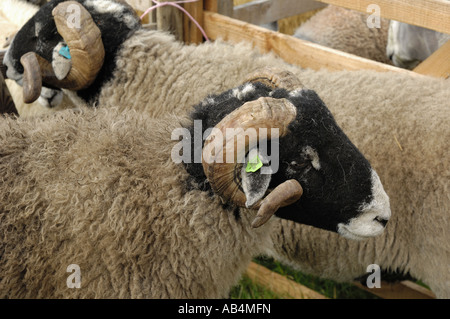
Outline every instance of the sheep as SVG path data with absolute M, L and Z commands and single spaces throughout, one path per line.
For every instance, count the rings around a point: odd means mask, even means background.
M 0 48 L 7 48 L 17 32 L 39 9 L 39 7 L 23 1 L 17 0 L 4 0 L 0 2 L 0 23 L 1 27 L 0 36 Z M 10 92 L 17 109 L 18 114 L 23 117 L 30 116 L 34 116 L 46 113 L 50 113 L 68 108 L 73 108 L 74 106 L 71 100 L 65 95 L 61 94 L 57 95 L 57 99 L 54 99 L 51 104 L 47 103 L 47 99 L 40 99 L 39 101 L 28 104 L 23 103 L 22 87 L 12 80 L 6 78 L 6 84 Z M 0 51 L 0 61 L 4 60 L 1 52 Z
M 386 50 L 386 53 L 389 58 L 396 66 L 408 69 L 412 69 L 424 60 L 445 43 L 450 40 L 450 35 L 424 28 L 392 20 L 389 26 L 388 38 Z
M 390 166 L 393 156 L 385 150 L 393 151 L 392 146 L 397 136 L 391 136 L 389 132 L 397 132 L 396 128 L 388 127 L 384 131 L 382 125 L 380 130 L 386 138 L 381 142 L 389 144 L 384 147 L 375 148 L 369 146 L 374 135 L 366 133 L 361 127 L 361 119 L 370 128 L 369 118 L 380 127 L 380 122 L 386 122 L 398 115 L 382 115 L 396 109 L 398 104 L 400 109 L 407 109 L 407 114 L 417 114 L 407 107 L 419 105 L 425 112 L 431 100 L 428 95 L 436 97 L 438 90 L 443 94 L 448 94 L 448 88 L 435 80 L 420 78 L 413 80 L 397 74 L 379 74 L 367 71 L 334 73 L 305 71 L 286 64 L 272 55 L 260 55 L 246 45 L 231 46 L 219 41 L 198 46 L 184 46 L 165 33 L 148 31 L 139 29 L 135 31 L 124 41 L 115 58 L 115 67 L 109 82 L 101 84 L 97 83 L 96 91 L 98 95 L 94 104 L 111 108 L 118 107 L 122 111 L 132 108 L 150 117 L 160 117 L 170 112 L 184 114 L 189 107 L 209 94 L 223 91 L 243 82 L 247 74 L 259 67 L 269 65 L 280 67 L 292 71 L 309 87 L 317 90 L 345 126 L 356 140 L 370 152 L 376 161 L 379 157 L 377 170 L 382 170 Z M 418 197 L 428 199 L 429 206 L 439 206 L 442 202 L 439 196 L 443 197 L 445 206 L 446 195 L 433 194 L 434 187 L 424 189 L 418 196 L 416 190 L 410 191 Z M 397 177 L 402 181 L 407 178 L 388 170 L 382 175 L 381 180 Z M 417 177 L 431 185 L 429 178 L 439 176 L 440 172 L 434 172 Z M 410 202 L 402 200 L 400 204 L 396 204 L 396 210 L 402 211 L 410 207 Z M 405 115 L 405 119 L 403 125 L 420 122 L 420 119 L 410 119 Z M 405 231 L 406 235 L 398 234 L 404 243 L 409 240 L 410 233 Z M 447 250 L 438 243 L 431 251 L 436 255 L 436 250 Z M 442 211 L 439 207 L 431 207 L 432 214 L 437 215 Z M 397 159 L 397 165 L 401 167 L 402 160 L 397 153 L 393 153 Z M 399 138 L 404 147 L 404 141 L 411 140 L 407 136 Z M 374 112 L 376 106 L 385 106 L 380 112 Z M 419 269 L 412 272 L 418 277 L 427 277 L 418 273 Z M 382 250 L 384 246 L 382 242 L 375 250 Z M 280 254 L 286 254 L 285 258 L 289 258 L 289 253 L 281 250 Z M 365 268 L 356 273 L 356 277 L 365 272 Z M 415 173 L 401 169 L 408 176 Z M 425 280 L 436 291 L 435 284 Z M 423 142 L 422 147 L 426 147 L 426 141 L 417 136 Z M 339 279 L 344 267 L 335 278 Z M 228 63 L 222 63 L 224 55 Z M 444 145 L 439 151 L 447 150 Z M 405 83 L 410 87 L 406 92 Z M 291 229 L 287 225 L 286 234 Z M 350 280 L 354 275 L 350 275 L 346 277 Z M 445 105 L 447 98 L 440 104 Z M 429 128 L 434 125 L 430 121 Z M 438 224 L 437 232 L 441 231 Z M 342 275 L 341 280 L 347 280 Z M 368 242 L 361 242 L 361 246 Z M 422 184 L 410 182 L 409 184 Z
M 332 115 L 314 91 L 306 89 L 291 72 L 274 72 L 270 69 L 251 76 L 244 84 L 217 95 L 211 95 L 195 106 L 190 116 L 170 115 L 156 119 L 136 111 L 113 108 L 83 109 L 79 114 L 69 111 L 46 117 L 27 119 L 4 118 L 0 122 L 0 176 L 0 239 L 0 296 L 18 298 L 56 298 L 69 297 L 100 298 L 224 298 L 254 255 L 261 252 L 270 242 L 269 230 L 272 215 L 335 231 L 348 238 L 357 239 L 381 235 L 390 216 L 389 200 L 376 173 L 335 123 Z M 81 289 L 67 290 L 64 270 L 70 265 L 77 265 L 83 272 Z M 253 154 L 260 157 L 262 168 L 248 170 Z M 206 138 L 200 145 L 200 160 L 196 161 L 197 137 Z M 263 141 L 270 141 L 271 156 L 264 150 Z M 259 130 L 252 138 L 248 130 Z M 334 159 L 342 155 L 342 163 Z M 264 128 L 271 133 L 260 133 Z M 184 158 L 189 153 L 195 157 Z
M 321 10 L 304 23 L 298 27 L 294 33 L 294 37 L 313 42 L 329 47 L 376 61 L 388 64 L 393 64 L 386 55 L 386 47 L 388 34 L 389 20 L 380 17 L 380 26 L 371 28 L 368 26 L 367 22 L 369 15 L 352 10 L 336 6 L 330 5 Z
M 449 206 L 450 200 L 450 175 L 448 142 L 450 138 L 449 122 L 450 118 L 449 108 L 450 92 L 447 80 L 424 77 L 410 77 L 399 74 L 371 72 L 367 71 L 330 73 L 323 71 L 317 72 L 305 71 L 300 78 L 303 84 L 316 90 L 336 117 L 337 122 L 368 158 L 380 176 L 391 203 L 392 216 L 383 235 L 377 238 L 356 242 L 339 237 L 332 233 L 307 226 L 276 219 L 272 233 L 273 247 L 266 254 L 303 272 L 342 282 L 350 282 L 366 274 L 369 264 L 378 264 L 382 270 L 409 275 L 427 284 L 438 298 L 450 298 L 450 273 L 448 269 L 450 258 Z

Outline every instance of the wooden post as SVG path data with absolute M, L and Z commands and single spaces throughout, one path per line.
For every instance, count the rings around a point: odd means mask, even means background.
M 424 61 L 414 68 L 413 71 L 421 74 L 426 75 L 437 77 L 450 78 L 450 40 L 449 40 L 443 45 Z
M 197 44 L 203 42 L 203 36 L 201 32 L 197 26 L 191 20 L 187 15 L 183 15 L 183 19 L 184 25 L 183 32 L 184 42 L 188 44 L 192 43 Z M 198 2 L 184 3 L 184 7 L 199 24 L 203 27 L 203 0 L 196 1 Z
M 183 12 L 176 8 L 172 6 L 166 5 L 167 6 L 160 7 L 156 9 L 157 25 L 157 29 L 163 31 L 168 31 L 175 35 L 176 40 L 183 41 Z M 174 2 L 174 0 L 171 0 L 167 2 Z
M 233 0 L 204 0 L 205 4 L 204 6 L 205 10 L 218 13 L 224 15 L 231 17 L 233 16 L 233 11 L 234 7 Z
M 136 13 L 139 17 L 149 8 L 153 6 L 155 4 L 150 0 L 126 0 L 127 3 L 132 6 Z M 154 29 L 156 29 L 156 12 L 154 11 L 150 11 L 141 21 L 142 25 L 147 28 Z
M 18 115 L 18 112 L 8 89 L 6 83 L 2 74 L 0 72 L 0 115 L 3 114 L 13 114 Z

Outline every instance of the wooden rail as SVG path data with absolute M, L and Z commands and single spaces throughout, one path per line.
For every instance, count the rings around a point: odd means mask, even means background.
M 252 262 L 249 266 L 246 271 L 246 275 L 254 282 L 286 298 L 301 299 L 328 299 L 328 298 L 317 292 L 311 289 L 285 277 L 266 268 L 256 263 Z
M 450 39 L 442 46 L 424 61 L 417 66 L 413 71 L 420 74 L 432 76 L 436 77 L 449 78 L 450 74 Z
M 203 20 L 206 33 L 212 39 L 216 39 L 221 38 L 226 41 L 234 43 L 244 42 L 251 43 L 263 53 L 272 51 L 278 55 L 287 62 L 305 68 L 309 68 L 317 70 L 324 68 L 334 71 L 341 70 L 352 70 L 369 69 L 379 71 L 390 71 L 408 74 L 412 76 L 418 75 L 410 71 L 370 60 L 329 48 L 274 31 L 271 31 L 261 27 L 212 12 L 205 11 Z
M 450 2 L 445 0 L 416 0 L 412 1 L 408 0 L 360 0 L 356 1 L 352 0 L 318 0 L 321 2 L 331 4 L 366 13 L 369 5 L 374 4 L 379 6 L 381 16 L 385 18 L 419 26 L 441 32 L 450 34 Z

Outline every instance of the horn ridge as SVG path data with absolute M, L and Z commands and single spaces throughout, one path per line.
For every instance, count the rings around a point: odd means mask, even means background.
M 300 80 L 290 71 L 280 69 L 272 67 L 264 67 L 257 70 L 246 79 L 246 82 L 259 82 L 265 85 L 274 89 L 279 88 L 283 88 L 289 91 L 303 89 L 304 87 Z
M 281 137 L 286 135 L 288 131 L 288 126 L 296 117 L 297 111 L 294 105 L 286 99 L 277 99 L 269 97 L 262 97 L 256 100 L 247 102 L 239 108 L 230 113 L 217 124 L 215 128 L 222 134 L 222 140 L 216 140 L 212 134 L 206 139 L 203 149 L 202 163 L 205 174 L 210 183 L 212 189 L 225 200 L 230 200 L 240 207 L 245 207 L 246 197 L 234 179 L 235 166 L 239 165 L 238 160 L 243 158 L 247 152 L 250 143 L 256 143 L 259 138 L 259 129 L 263 128 L 267 129 L 267 139 L 272 138 L 271 133 L 271 128 L 278 128 L 279 132 L 278 136 Z M 243 147 L 239 150 L 234 140 L 243 136 L 245 140 Z M 252 136 L 248 135 L 248 139 L 246 139 L 245 131 L 250 128 L 256 129 L 256 135 Z M 226 136 L 227 129 L 240 129 L 238 133 L 231 136 Z M 231 151 L 233 155 L 233 163 L 226 163 L 227 156 Z M 218 147 L 218 151 L 213 153 L 211 147 L 214 147 L 215 152 Z

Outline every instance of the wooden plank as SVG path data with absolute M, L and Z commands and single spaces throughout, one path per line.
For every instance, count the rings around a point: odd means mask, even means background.
M 258 25 L 269 23 L 292 16 L 318 9 L 326 6 L 326 4 L 311 0 L 257 0 L 234 7 L 233 13 L 231 17 L 243 21 Z
M 384 299 L 434 299 L 437 297 L 430 290 L 416 284 L 410 281 L 403 281 L 392 283 L 381 281 L 381 288 L 369 288 L 358 282 L 353 283 L 358 287 L 371 293 Z
M 251 43 L 263 53 L 271 51 L 278 55 L 287 62 L 293 64 L 306 68 L 317 70 L 324 68 L 334 71 L 341 70 L 352 70 L 369 69 L 382 72 L 386 71 L 390 71 L 417 76 L 414 72 L 363 58 L 319 45 L 260 27 L 212 12 L 204 11 L 204 28 L 208 36 L 214 40 L 219 38 L 234 43 L 244 42 Z
M 445 0 L 416 0 L 412 1 L 404 0 L 379 0 L 375 1 L 371 0 L 360 0 L 356 1 L 352 0 L 317 0 L 322 2 L 339 6 L 367 13 L 372 13 L 367 11 L 368 6 L 375 4 L 380 7 L 380 13 L 382 17 L 435 30 L 441 32 L 450 34 L 450 2 Z
M 164 6 L 156 8 L 157 29 L 163 31 L 168 31 L 175 35 L 176 40 L 183 41 L 183 13 L 179 9 L 169 5 Z M 176 2 L 173 0 L 169 0 L 168 2 Z
M 437 77 L 450 78 L 450 40 L 449 40 L 424 61 L 417 66 L 417 67 L 413 69 L 414 72 L 426 75 Z
M 187 15 L 183 15 L 183 23 L 184 27 L 183 30 L 183 34 L 184 42 L 189 44 L 191 43 L 198 44 L 203 42 L 203 37 L 201 32 L 199 28 L 195 24 Z M 200 0 L 196 2 L 184 3 L 183 5 L 184 9 L 188 11 L 191 16 L 202 26 L 203 24 L 203 0 Z
M 1 72 L 0 74 L 0 116 L 3 114 L 13 114 L 18 115 L 18 112 L 15 105 L 5 81 Z
M 295 299 L 327 299 L 326 297 L 309 288 L 302 285 L 268 269 L 262 266 L 252 262 L 249 266 L 246 271 L 246 275 L 253 281 L 258 284 L 274 292 L 283 296 L 288 297 Z
M 126 0 L 127 3 L 132 6 L 138 16 L 141 17 L 142 15 L 146 10 L 154 5 L 151 0 Z M 146 15 L 141 21 L 142 25 L 146 27 L 148 27 L 153 26 L 155 30 L 156 28 L 156 11 L 152 11 Z

